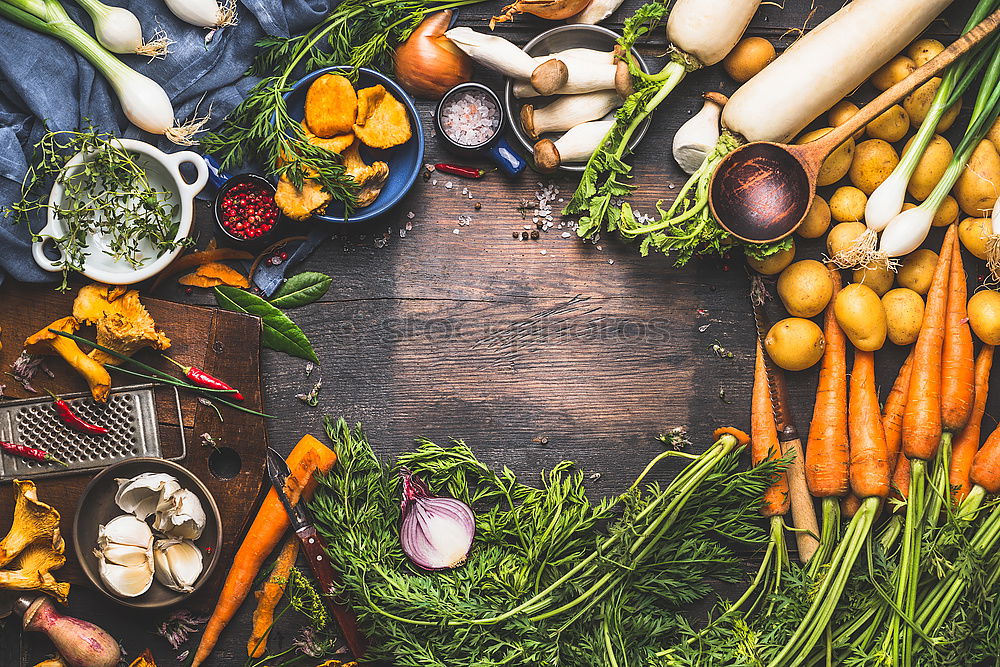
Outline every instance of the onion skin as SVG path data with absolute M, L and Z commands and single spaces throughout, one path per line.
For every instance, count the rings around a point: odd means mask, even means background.
M 472 59 L 444 35 L 451 21 L 453 10 L 446 10 L 427 16 L 405 42 L 395 50 L 395 78 L 409 94 L 426 99 L 441 99 L 446 92 L 456 85 L 471 81 L 473 66 Z
M 555 20 L 561 20 L 569 18 L 581 12 L 590 4 L 590 0 L 516 0 L 513 3 L 503 8 L 501 15 L 492 17 L 490 21 L 490 28 L 493 29 L 497 23 L 513 21 L 514 15 L 521 13 L 528 13 L 544 19 Z

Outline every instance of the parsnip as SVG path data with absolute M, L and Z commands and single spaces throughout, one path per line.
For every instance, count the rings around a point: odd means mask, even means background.
M 723 126 L 751 141 L 789 141 L 813 120 L 847 95 L 914 39 L 950 4 L 950 0 L 854 0 L 802 37 L 763 70 L 733 94 L 723 113 Z

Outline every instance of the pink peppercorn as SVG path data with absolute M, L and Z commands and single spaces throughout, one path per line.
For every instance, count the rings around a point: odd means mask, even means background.
M 225 192 L 220 203 L 221 216 L 220 222 L 224 229 L 236 237 L 246 239 L 258 238 L 270 230 L 277 221 L 279 211 L 271 191 L 263 184 L 251 181 L 237 183 Z

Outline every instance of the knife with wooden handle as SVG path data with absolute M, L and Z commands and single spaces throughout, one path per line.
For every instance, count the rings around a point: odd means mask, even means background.
M 793 452 L 793 458 L 786 471 L 789 487 L 790 505 L 799 559 L 803 563 L 807 563 L 819 546 L 818 537 L 820 530 L 813 500 L 806 484 L 804 464 L 804 450 L 790 410 L 786 384 L 783 373 L 773 362 L 767 354 L 764 342 L 770 326 L 762 301 L 753 295 L 762 293 L 765 288 L 759 276 L 753 275 L 751 279 L 751 302 L 758 339 L 763 349 L 767 381 L 778 437 L 784 454 Z

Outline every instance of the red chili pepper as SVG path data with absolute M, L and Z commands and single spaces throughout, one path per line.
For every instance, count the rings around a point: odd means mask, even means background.
M 26 445 L 0 441 L 0 450 L 30 460 L 42 462 L 53 462 L 67 467 L 66 463 L 43 450 L 30 447 Z
M 198 368 L 191 366 L 186 366 L 166 355 L 161 355 L 166 359 L 180 368 L 184 374 L 190 381 L 199 386 L 207 388 L 233 392 L 230 397 L 240 401 L 244 400 L 244 396 L 240 392 L 221 380 Z
M 86 421 L 74 412 L 70 405 L 65 401 L 49 391 L 50 396 L 52 396 L 57 414 L 62 422 L 74 429 L 85 434 L 96 435 L 107 435 L 109 429 Z
M 443 173 L 467 178 L 476 179 L 483 177 L 487 173 L 484 169 L 444 163 L 434 164 L 435 170 Z

